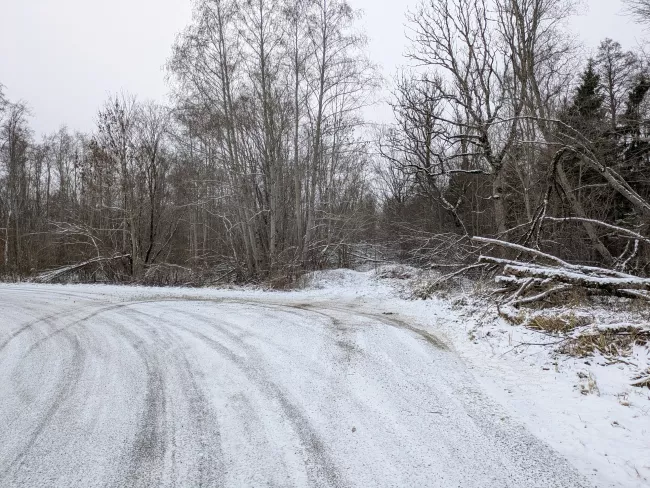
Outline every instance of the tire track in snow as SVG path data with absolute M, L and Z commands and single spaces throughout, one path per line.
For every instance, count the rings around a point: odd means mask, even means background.
M 322 487 L 321 480 L 327 481 L 327 486 L 335 487 L 344 486 L 341 480 L 342 478 L 335 463 L 330 459 L 325 445 L 311 425 L 308 418 L 292 403 L 287 394 L 274 383 L 269 380 L 261 370 L 239 357 L 226 347 L 203 333 L 192 330 L 184 326 L 180 326 L 234 363 L 249 379 L 253 383 L 270 397 L 277 401 L 293 426 L 307 452 L 306 468 L 312 485 Z
M 293 464 L 301 470 L 301 456 L 307 476 L 298 486 L 452 486 L 444 482 L 462 478 L 465 482 L 454 486 L 577 487 L 584 486 L 561 457 L 512 421 L 501 424 L 499 408 L 485 399 L 452 351 L 445 352 L 406 319 L 341 307 L 335 303 L 300 304 L 208 299 L 198 301 L 215 303 L 201 314 L 184 305 L 187 297 L 133 301 L 87 311 L 107 296 L 98 294 L 98 302 L 80 304 L 82 317 L 74 329 L 77 312 L 45 325 L 52 330 L 47 338 L 25 337 L 27 360 L 18 355 L 18 347 L 13 347 L 0 357 L 20 371 L 65 351 L 71 356 L 52 377 L 60 380 L 54 389 L 61 403 L 47 419 L 55 398 L 45 395 L 40 398 L 30 446 L 12 432 L 8 433 L 17 444 L 10 456 L 2 456 L 0 470 L 12 459 L 0 482 L 0 486 L 33 486 L 37 482 L 51 486 L 103 486 L 116 479 L 115 486 L 220 486 L 224 468 L 215 454 L 180 473 L 182 462 L 189 460 L 187 449 L 199 442 L 200 450 L 218 437 L 217 433 L 204 442 L 193 438 L 176 452 L 179 414 L 192 432 L 219 427 L 209 410 L 213 404 L 204 394 L 201 361 L 218 357 L 241 385 L 235 385 L 250 415 L 273 411 L 265 420 L 287 419 L 288 441 L 280 448 L 292 450 L 299 442 L 302 447 Z M 81 457 L 75 464 L 66 458 L 85 431 L 75 427 L 89 427 L 76 415 L 112 398 L 98 383 L 88 384 L 86 379 L 102 382 L 101 370 L 89 362 L 103 346 L 114 356 L 127 350 L 123 359 L 111 361 L 114 387 L 122 380 L 126 385 L 120 398 L 130 415 L 115 438 L 103 423 L 105 448 L 126 450 L 112 461 L 99 458 L 103 469 L 96 473 Z M 350 375 L 356 399 L 347 398 L 346 378 L 339 378 L 343 384 L 330 384 L 332 373 L 339 374 L 336 340 L 358 339 L 362 347 Z M 16 470 L 27 455 L 32 466 L 44 456 L 50 465 L 36 473 L 48 478 L 16 477 Z M 159 303 L 179 302 L 168 307 L 180 323 L 162 313 L 162 317 L 142 312 L 137 305 Z M 430 422 L 421 409 L 439 398 L 446 417 Z M 219 321 L 219 302 L 239 304 L 227 313 L 233 318 Z M 252 402 L 245 389 L 249 386 L 268 400 L 268 406 Z M 268 456 L 275 452 L 265 446 L 249 446 L 254 456 Z M 291 354 L 291 345 L 300 345 L 302 339 L 310 342 L 304 353 Z M 496 484 L 471 476 L 490 470 Z M 274 309 L 288 313 L 293 306 L 300 321 L 274 313 Z M 313 392 L 321 390 L 314 398 L 297 398 L 294 392 Z M 294 382 L 286 375 L 294 369 L 305 376 Z M 446 464 L 429 455 L 438 452 L 450 456 Z M 85 468 L 74 478 L 65 477 L 76 465 Z M 251 306 L 261 307 L 259 317 L 246 315 Z M 313 407 L 321 402 L 326 413 L 322 418 Z M 417 367 L 430 356 L 436 366 Z M 356 434 L 350 434 L 349 419 L 360 428 Z M 256 329 L 268 317 L 273 327 Z M 132 404 L 124 394 L 130 391 L 138 396 Z M 109 405 L 108 412 L 119 412 L 122 405 Z M 75 381 L 71 367 L 75 363 L 80 370 Z M 314 320 L 316 314 L 329 318 L 327 323 Z M 85 357 L 75 359 L 74 344 Z M 459 451 L 467 465 L 454 461 Z M 60 447 L 61 452 L 48 452 L 48 445 Z M 414 416 L 405 420 L 398 416 L 404 411 Z M 431 347 L 418 346 L 421 336 Z M 292 361 L 290 369 L 278 364 L 283 361 Z M 302 387 L 313 380 L 316 390 Z M 265 480 L 256 478 L 253 486 L 263 485 Z M 73 426 L 72 434 L 60 430 Z M 368 381 L 377 387 L 364 389 Z
M 232 302 L 241 305 L 251 306 L 267 311 L 274 310 L 293 315 L 301 319 L 301 325 L 307 328 L 312 332 L 333 340 L 340 355 L 334 358 L 334 362 L 337 366 L 343 364 L 346 370 L 350 369 L 354 361 L 361 353 L 360 349 L 351 337 L 354 328 L 339 318 L 325 310 L 317 309 L 307 304 L 299 304 L 295 305 L 260 302 Z M 317 327 L 310 327 L 305 319 L 310 316 L 315 316 L 324 317 L 327 321 L 327 329 L 321 329 Z M 346 316 L 355 315 L 349 310 L 345 310 Z M 327 334 L 327 330 L 333 332 L 333 335 Z
M 335 307 L 330 305 L 310 304 L 300 304 L 296 305 L 286 305 L 304 310 L 312 311 L 319 313 L 325 314 L 325 311 L 332 311 L 355 315 L 380 322 L 386 325 L 400 329 L 405 329 L 417 335 L 436 348 L 443 351 L 449 351 L 449 347 L 440 339 L 433 334 L 420 328 L 415 327 L 403 320 L 383 314 L 365 312 L 358 310 L 352 310 L 349 308 Z M 318 307 L 321 311 L 313 310 Z
M 257 354 L 247 344 L 225 327 L 219 327 L 219 331 L 251 354 L 248 358 L 241 358 L 225 345 L 211 337 L 186 325 L 176 324 L 176 327 L 185 331 L 204 343 L 232 363 L 248 378 L 250 382 L 269 398 L 276 401 L 293 427 L 301 442 L 306 452 L 305 464 L 309 480 L 312 486 L 324 486 L 336 487 L 345 486 L 342 475 L 328 453 L 325 444 L 311 425 L 310 421 L 290 399 L 288 394 L 269 378 L 260 366 L 251 359 Z M 190 313 L 183 309 L 182 313 L 187 316 L 193 316 L 204 322 L 206 317 Z M 150 314 L 152 318 L 161 319 Z M 216 325 L 213 321 L 210 325 Z
M 73 338 L 74 350 L 74 355 L 71 361 L 72 366 L 65 371 L 60 371 L 63 378 L 57 386 L 50 404 L 41 415 L 33 432 L 29 435 L 23 449 L 14 454 L 4 470 L 0 471 L 0 482 L 15 467 L 17 463 L 26 457 L 57 413 L 74 393 L 74 389 L 81 376 L 86 354 L 79 341 L 78 336 L 70 334 L 69 330 L 102 314 L 131 306 L 133 302 L 105 306 L 56 329 L 34 343 L 23 353 L 14 368 L 14 372 L 20 370 L 23 363 L 54 339 L 60 337 Z M 157 393 L 162 384 L 161 379 L 154 367 L 152 359 L 148 357 L 149 361 L 146 365 L 150 381 L 147 385 L 147 394 L 152 400 L 147 402 L 147 419 L 157 418 L 157 412 L 160 408 L 160 402 Z M 148 432 L 149 436 L 144 435 L 139 439 L 138 450 L 141 454 L 151 452 L 151 446 L 157 443 L 157 432 Z M 38 320 L 31 326 L 44 322 L 53 328 L 59 324 L 52 319 L 61 314 L 52 314 Z M 23 328 L 20 332 L 24 333 L 27 329 Z M 38 403 L 43 403 L 43 399 Z
M 55 319 L 59 318 L 78 309 L 80 304 L 75 303 L 62 310 L 58 307 L 57 311 L 43 316 L 36 315 L 33 319 L 28 321 L 9 334 L 7 338 L 0 342 L 0 353 L 14 340 L 34 327 L 43 322 L 50 323 Z M 7 291 L 21 294 L 28 293 L 33 293 L 39 295 L 44 295 L 43 298 L 48 305 L 56 305 L 52 299 L 52 295 L 59 297 L 88 299 L 88 297 L 95 297 L 96 301 L 96 295 L 89 293 L 73 293 L 54 290 L 49 290 L 45 295 L 42 290 L 37 290 L 28 288 L 17 290 L 9 288 Z M 42 304 L 27 306 L 21 304 L 21 308 L 25 308 L 31 311 L 43 306 Z
M 140 318 L 134 318 L 139 324 L 138 329 L 145 331 L 152 337 L 152 343 L 157 345 L 156 349 L 160 352 L 160 344 L 169 349 L 174 349 L 173 361 L 167 363 L 180 378 L 181 387 L 190 413 L 190 430 L 198 440 L 200 449 L 198 467 L 198 484 L 193 486 L 206 486 L 223 485 L 223 458 L 217 418 L 210 404 L 198 384 L 195 374 L 196 366 L 191 364 L 186 354 L 177 347 L 180 336 L 168 330 L 168 327 L 154 327 Z M 167 435 L 167 441 L 171 446 L 172 471 L 177 458 L 175 434 Z M 156 318 L 135 308 L 127 308 L 124 313 L 132 316 Z M 139 340 L 135 334 L 131 334 L 131 343 Z M 165 412 L 158 411 L 157 415 L 162 418 Z M 145 345 L 141 340 L 140 353 Z M 169 424 L 173 427 L 174 423 L 170 420 Z M 122 335 L 126 329 L 122 327 Z
M 0 344 L 0 353 L 14 340 L 23 334 L 27 332 L 33 327 L 42 323 L 45 323 L 51 325 L 57 325 L 54 320 L 70 312 L 66 310 L 57 310 L 57 312 L 41 317 L 27 323 L 9 335 L 7 339 Z M 101 313 L 124 307 L 139 302 L 126 302 L 128 303 L 123 303 L 106 306 L 100 306 L 101 308 L 60 328 L 52 333 L 39 340 L 38 343 L 48 340 L 55 335 L 86 320 L 90 319 Z
M 61 371 L 62 375 L 61 381 L 57 385 L 56 392 L 49 405 L 40 416 L 33 431 L 28 435 L 22 448 L 10 456 L 10 460 L 0 472 L 0 483 L 17 467 L 33 447 L 46 428 L 51 422 L 63 404 L 72 394 L 81 376 L 86 356 L 85 352 L 81 346 L 78 337 L 69 335 L 68 338 L 72 346 L 73 355 L 66 370 Z
M 160 485 L 164 469 L 164 460 L 167 448 L 167 440 L 166 403 L 166 384 L 158 358 L 138 335 L 130 331 L 120 323 L 110 327 L 126 340 L 140 358 L 145 369 L 145 382 L 144 409 L 140 416 L 139 423 L 133 443 L 128 454 L 128 466 L 125 471 L 124 482 L 122 486 L 131 486 L 135 488 Z

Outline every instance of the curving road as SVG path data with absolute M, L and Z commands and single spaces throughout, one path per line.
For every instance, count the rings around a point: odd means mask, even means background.
M 440 341 L 400 317 L 324 301 L 301 303 L 293 299 L 263 299 L 188 297 L 176 292 L 108 288 L 4 285 L 0 287 L 0 487 L 306 487 L 572 487 L 589 486 L 565 460 L 511 419 L 479 390 L 461 360 Z

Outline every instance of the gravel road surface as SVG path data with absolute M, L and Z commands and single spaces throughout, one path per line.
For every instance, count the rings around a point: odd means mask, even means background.
M 463 362 L 441 340 L 396 315 L 326 300 L 300 301 L 269 293 L 269 299 L 185 296 L 182 291 L 107 287 L 81 287 L 6 285 L 0 286 L 0 486 L 5 487 L 426 487 L 572 487 L 589 486 L 563 458 L 513 420 L 481 391 Z

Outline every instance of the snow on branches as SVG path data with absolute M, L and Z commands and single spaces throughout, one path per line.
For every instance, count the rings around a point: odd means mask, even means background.
M 554 295 L 580 288 L 592 295 L 605 295 L 650 300 L 650 280 L 619 271 L 598 267 L 571 264 L 557 257 L 529 247 L 500 240 L 481 237 L 472 237 L 474 242 L 518 252 L 516 259 L 509 259 L 483 254 L 479 257 L 479 262 L 499 266 L 501 271 L 495 279 L 502 287 L 499 291 L 506 294 L 505 303 L 513 307 L 542 301 Z

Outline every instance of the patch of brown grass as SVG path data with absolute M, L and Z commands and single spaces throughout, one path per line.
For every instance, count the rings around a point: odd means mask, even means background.
M 567 314 L 553 315 L 545 315 L 539 314 L 532 317 L 525 325 L 529 328 L 555 334 L 567 334 L 573 331 L 574 329 L 588 325 L 592 320 L 584 316 L 578 316 L 572 313 Z
M 595 352 L 599 352 L 604 356 L 626 356 L 630 354 L 634 345 L 638 345 L 642 346 L 650 343 L 650 330 L 632 326 L 581 334 L 569 341 L 560 348 L 560 352 L 578 357 L 585 357 L 592 356 Z
M 557 307 L 557 306 L 574 308 L 587 305 L 590 303 L 590 298 L 586 289 L 576 286 L 564 291 L 552 295 L 546 298 L 544 302 L 539 304 L 541 308 L 552 307 Z
M 526 314 L 522 311 L 520 311 L 516 314 L 513 313 L 510 308 L 506 307 L 501 307 L 497 306 L 498 315 L 512 325 L 517 325 L 515 326 L 523 325 L 526 321 Z

